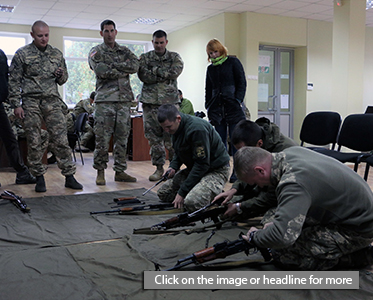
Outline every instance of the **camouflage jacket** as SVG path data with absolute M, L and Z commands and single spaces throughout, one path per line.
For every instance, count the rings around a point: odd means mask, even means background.
M 153 104 L 160 105 L 168 103 L 179 103 L 177 81 L 178 76 L 181 74 L 184 64 L 179 54 L 175 52 L 171 52 L 167 50 L 163 56 L 158 56 L 154 50 L 140 55 L 140 65 L 138 73 L 139 79 L 144 83 L 141 94 L 140 101 L 145 104 Z
M 94 104 L 93 106 L 90 102 L 90 99 L 88 98 L 89 99 L 84 99 L 79 101 L 75 106 L 74 109 L 74 113 L 77 118 L 81 113 L 83 113 L 87 112 L 89 115 L 93 113 L 94 111 Z
M 48 44 L 44 52 L 40 50 L 32 43 L 17 50 L 12 60 L 9 70 L 9 101 L 13 107 L 20 107 L 20 100 L 24 101 L 30 98 L 44 98 L 57 97 L 62 101 L 58 91 L 57 84 L 62 85 L 68 80 L 68 75 L 65 60 L 61 51 L 49 45 Z M 60 67 L 64 70 L 63 76 L 57 79 L 53 73 Z
M 114 48 L 110 48 L 104 43 L 96 46 L 91 49 L 88 59 L 90 68 L 95 72 L 96 78 L 96 94 L 95 101 L 96 103 L 103 102 L 131 102 L 134 98 L 130 83 L 129 74 L 137 73 L 139 66 L 139 61 L 136 55 L 126 47 L 115 43 Z
M 280 132 L 280 128 L 275 124 L 270 122 L 271 121 L 263 116 L 255 121 L 262 129 L 263 133 L 263 144 L 262 148 L 272 153 L 280 152 L 290 147 L 299 145 L 295 141 L 285 136 Z M 240 181 L 236 181 L 232 187 L 238 190 L 237 194 L 246 194 L 247 192 L 247 184 Z
M 299 145 L 295 141 L 287 137 L 280 132 L 280 128 L 275 124 L 270 122 L 271 121 L 263 116 L 255 121 L 262 129 L 264 134 L 263 143 L 262 149 L 263 148 L 270 152 L 278 152 L 282 151 L 287 148 Z
M 272 153 L 271 184 L 275 189 L 276 197 L 278 203 L 273 224 L 265 229 L 257 231 L 254 237 L 254 241 L 257 246 L 278 249 L 288 247 L 294 243 L 300 235 L 303 228 L 316 225 L 328 226 L 328 224 L 335 225 L 343 229 L 350 230 L 364 237 L 373 239 L 373 194 L 370 188 L 363 178 L 347 166 L 334 159 L 303 147 L 291 147 L 279 153 Z

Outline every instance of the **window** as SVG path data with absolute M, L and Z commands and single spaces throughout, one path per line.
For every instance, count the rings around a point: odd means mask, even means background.
M 7 56 L 8 60 L 8 65 L 10 65 L 12 59 L 16 51 L 17 50 L 21 47 L 22 47 L 31 42 L 31 38 L 29 34 L 4 33 L 0 32 L 0 42 L 1 48 Z
M 64 39 L 64 53 L 69 75 L 69 78 L 67 82 L 64 86 L 64 100 L 69 106 L 73 106 L 82 99 L 88 98 L 91 92 L 95 90 L 96 80 L 94 72 L 90 68 L 88 62 L 88 54 L 92 47 L 102 43 L 102 39 L 89 39 L 66 37 Z M 133 53 L 139 57 L 140 55 L 148 50 L 150 43 L 144 42 L 138 42 L 115 40 L 119 44 L 128 47 Z M 137 74 L 131 74 L 130 79 L 131 85 L 134 97 L 141 92 L 142 82 L 138 79 Z

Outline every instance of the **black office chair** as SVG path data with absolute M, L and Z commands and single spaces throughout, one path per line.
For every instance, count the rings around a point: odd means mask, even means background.
M 310 113 L 304 118 L 301 129 L 300 133 L 301 147 L 306 143 L 312 145 L 318 146 L 322 146 L 331 144 L 331 149 L 335 149 L 337 138 L 341 123 L 341 117 L 339 113 L 330 111 L 319 111 Z M 308 146 L 307 148 L 316 149 L 320 147 L 314 147 Z
M 366 159 L 366 166 L 364 175 L 364 179 L 367 181 L 369 174 L 370 166 L 373 166 L 373 155 L 372 155 L 367 158 Z
M 349 162 L 354 164 L 354 170 L 357 171 L 360 163 L 367 162 L 367 159 L 372 156 L 371 152 L 373 149 L 373 114 L 353 114 L 346 117 L 342 124 L 340 132 L 337 140 L 338 150 L 318 149 L 315 151 L 332 157 L 343 163 Z M 342 152 L 340 148 L 345 147 L 356 152 Z M 363 177 L 366 179 L 367 175 Z
M 71 115 L 73 115 L 74 125 L 74 132 L 72 133 L 68 133 L 68 137 L 69 145 L 72 150 L 72 151 L 75 163 L 76 161 L 75 150 L 76 144 L 77 142 L 81 158 L 82 164 L 83 165 L 85 164 L 84 163 L 81 146 L 81 136 L 86 124 L 88 117 L 88 113 L 82 113 L 76 118 L 74 114 Z

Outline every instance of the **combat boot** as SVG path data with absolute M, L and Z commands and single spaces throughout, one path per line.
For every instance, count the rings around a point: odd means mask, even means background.
M 104 170 L 97 170 L 96 185 L 106 185 L 105 176 Z
M 66 188 L 77 189 L 83 189 L 83 186 L 75 179 L 73 175 L 67 175 L 65 181 L 65 186 Z
M 31 174 L 30 173 L 28 169 L 26 169 L 26 170 L 22 172 L 18 172 L 16 176 L 16 184 L 31 184 L 36 183 L 36 178 Z
M 46 187 L 44 177 L 43 175 L 39 175 L 41 176 L 36 176 L 36 180 L 35 191 L 38 192 L 46 192 Z
M 162 178 L 164 171 L 163 166 L 161 165 L 157 165 L 157 168 L 155 172 L 150 176 L 149 177 L 149 181 L 158 181 Z
M 124 182 L 136 182 L 137 180 L 136 178 L 129 175 L 125 172 L 116 172 L 115 175 L 115 181 Z

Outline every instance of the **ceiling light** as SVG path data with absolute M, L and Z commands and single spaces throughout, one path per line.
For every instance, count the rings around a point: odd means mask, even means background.
M 7 12 L 12 13 L 14 11 L 15 7 L 15 6 L 4 5 L 0 5 L 0 12 Z
M 145 18 L 138 18 L 132 22 L 138 24 L 153 25 L 159 23 L 163 21 L 163 19 L 159 19 Z

